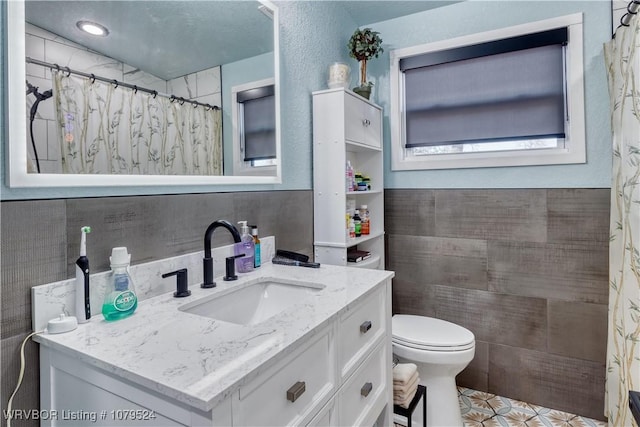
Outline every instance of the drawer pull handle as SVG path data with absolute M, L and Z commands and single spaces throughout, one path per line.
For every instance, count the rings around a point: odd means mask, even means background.
M 306 384 L 302 381 L 298 381 L 286 391 L 287 400 L 294 402 L 305 392 L 306 388 Z
M 371 382 L 366 382 L 362 387 L 360 392 L 362 396 L 366 397 L 369 395 L 372 390 L 373 386 Z
M 365 333 L 371 329 L 372 325 L 371 321 L 364 321 L 360 326 L 360 332 L 364 334 Z

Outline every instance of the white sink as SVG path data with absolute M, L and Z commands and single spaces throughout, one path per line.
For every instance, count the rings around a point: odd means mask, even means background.
M 289 283 L 268 279 L 243 287 L 192 302 L 179 307 L 181 311 L 241 325 L 255 325 L 280 313 L 290 307 L 319 292 L 325 286 L 308 283 Z

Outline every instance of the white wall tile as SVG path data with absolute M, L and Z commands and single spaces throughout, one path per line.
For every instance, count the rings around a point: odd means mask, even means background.
M 53 120 L 47 120 L 47 148 L 48 146 L 47 159 L 49 160 L 56 161 L 60 160 L 60 146 L 59 139 L 57 122 Z
M 43 60 L 44 56 L 45 42 L 43 38 L 34 36 L 27 33 L 25 36 L 25 55 L 33 59 Z M 45 68 L 41 66 L 27 63 L 26 66 L 26 72 L 27 76 L 36 76 L 44 78 L 45 76 Z
M 201 71 L 196 74 L 197 87 L 197 91 L 196 96 L 201 97 L 203 96 L 221 92 L 220 66 Z
M 124 64 L 124 74 L 123 81 L 126 83 L 132 84 L 149 89 L 155 90 L 161 93 L 167 93 L 167 82 L 164 80 L 146 72 Z
M 80 49 L 47 40 L 45 43 L 45 61 L 58 64 L 62 67 L 67 66 L 73 69 L 95 74 L 106 78 L 113 79 L 122 80 L 123 76 L 122 72 L 123 68 L 122 63 L 111 58 Z
M 191 75 L 184 76 L 174 79 L 168 81 L 167 88 L 169 94 L 172 94 L 177 96 L 191 99 L 195 98 L 196 92 L 196 79 L 195 74 L 189 74 Z
M 195 98 L 196 101 L 203 103 L 209 104 L 213 106 L 216 106 L 221 107 L 222 105 L 221 97 L 221 93 L 217 93 L 209 95 L 208 95 Z

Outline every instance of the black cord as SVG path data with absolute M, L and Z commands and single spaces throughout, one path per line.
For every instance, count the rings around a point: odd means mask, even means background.
M 42 94 L 38 92 L 38 88 L 32 85 L 27 81 L 27 95 L 32 94 L 36 97 L 36 100 L 32 106 L 30 112 L 30 135 L 32 146 L 34 153 L 35 161 L 38 173 L 41 173 L 39 159 L 35 142 L 34 134 L 33 129 L 33 125 L 37 112 L 38 107 L 40 102 L 49 98 L 52 96 L 52 90 L 46 91 Z

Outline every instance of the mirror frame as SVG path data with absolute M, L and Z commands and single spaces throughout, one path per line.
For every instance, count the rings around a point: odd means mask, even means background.
M 282 161 L 281 138 L 279 20 L 278 8 L 268 0 L 257 0 L 273 11 L 274 61 L 274 77 L 276 85 L 275 97 L 276 109 L 276 158 L 278 159 L 275 176 L 207 176 L 183 175 L 127 175 L 87 174 L 40 174 L 27 172 L 27 133 L 25 91 L 25 78 L 26 74 L 25 55 L 25 0 L 13 0 L 5 3 L 7 7 L 7 71 L 8 141 L 6 154 L 6 184 L 10 188 L 66 187 L 105 187 L 128 186 L 157 186 L 235 184 L 281 184 Z

